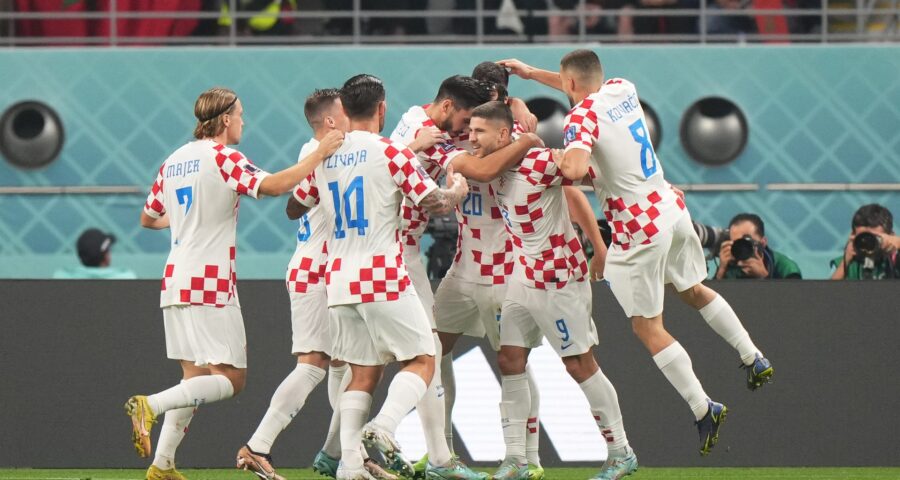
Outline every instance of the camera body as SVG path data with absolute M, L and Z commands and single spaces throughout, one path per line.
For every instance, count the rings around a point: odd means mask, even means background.
M 873 258 L 880 257 L 882 252 L 881 243 L 881 237 L 869 232 L 862 232 L 854 236 L 853 247 L 856 252 L 858 258 Z
M 734 241 L 731 246 L 731 252 L 735 261 L 744 261 L 754 256 L 757 252 L 761 252 L 761 244 L 749 235 L 744 235 L 744 236 Z

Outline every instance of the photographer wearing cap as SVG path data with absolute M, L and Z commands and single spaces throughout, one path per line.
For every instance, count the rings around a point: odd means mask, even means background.
M 715 279 L 742 279 L 746 278 L 767 279 L 802 278 L 800 270 L 796 262 L 784 255 L 774 251 L 768 247 L 764 224 L 761 218 L 757 215 L 749 213 L 741 213 L 732 218 L 728 232 L 730 239 L 723 242 L 719 251 L 719 266 L 715 275 Z
M 830 279 L 836 280 L 845 279 L 881 279 L 900 278 L 900 266 L 897 253 L 900 246 L 900 237 L 894 235 L 892 215 L 888 209 L 878 204 L 869 204 L 861 207 L 855 212 L 851 224 L 851 232 L 842 257 L 835 258 L 831 263 L 835 270 Z
M 76 244 L 77 252 L 82 265 L 77 267 L 60 269 L 54 273 L 53 278 L 58 279 L 133 279 L 137 278 L 135 273 L 130 270 L 112 267 L 110 266 L 111 262 L 110 249 L 116 241 L 115 236 L 95 228 L 91 228 L 84 231 L 79 237 Z

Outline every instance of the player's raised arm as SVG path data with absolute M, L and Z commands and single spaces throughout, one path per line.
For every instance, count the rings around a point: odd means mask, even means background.
M 265 195 L 276 196 L 289 191 L 314 171 L 314 169 L 342 145 L 344 133 L 338 130 L 332 130 L 321 140 L 317 149 L 295 165 L 265 177 L 259 187 L 259 192 Z
M 553 157 L 564 177 L 570 180 L 575 181 L 583 179 L 588 175 L 589 169 L 590 153 L 586 150 L 574 148 L 563 151 L 555 150 Z
M 518 76 L 526 80 L 534 80 L 555 89 L 562 91 L 562 82 L 559 73 L 536 68 L 522 62 L 516 59 L 499 60 L 497 63 L 509 69 L 510 73 Z
M 535 133 L 525 133 L 517 140 L 506 146 L 495 151 L 487 156 L 479 157 L 469 154 L 462 154 L 453 158 L 451 164 L 456 171 L 465 177 L 480 182 L 489 182 L 499 177 L 502 173 L 511 168 L 524 157 L 528 150 L 543 146 L 542 140 Z
M 439 188 L 426 195 L 418 204 L 431 214 L 436 215 L 443 215 L 448 213 L 468 194 L 468 185 L 466 179 L 458 173 L 455 173 L 452 165 L 447 168 L 447 184 L 446 188 Z

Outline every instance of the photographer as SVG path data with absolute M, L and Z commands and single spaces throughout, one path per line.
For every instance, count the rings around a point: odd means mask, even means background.
M 851 224 L 851 232 L 842 257 L 835 258 L 831 263 L 835 270 L 830 279 L 836 280 L 845 279 L 875 279 L 900 278 L 900 266 L 897 253 L 900 246 L 900 237 L 893 234 L 892 213 L 886 208 L 877 204 L 869 204 L 861 207 L 855 212 Z
M 802 278 L 800 270 L 796 262 L 784 255 L 774 251 L 768 247 L 764 224 L 761 218 L 757 215 L 749 213 L 742 213 L 733 217 L 729 225 L 729 240 L 723 241 L 719 253 L 719 264 L 715 277 L 717 279 L 739 279 L 748 278 L 767 279 Z

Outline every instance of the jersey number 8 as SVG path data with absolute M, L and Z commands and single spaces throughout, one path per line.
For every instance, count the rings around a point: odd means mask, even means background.
M 656 155 L 651 142 L 645 125 L 643 119 L 639 119 L 630 125 L 629 129 L 635 142 L 639 143 L 641 147 L 640 158 L 641 166 L 646 179 L 656 173 L 658 164 Z

